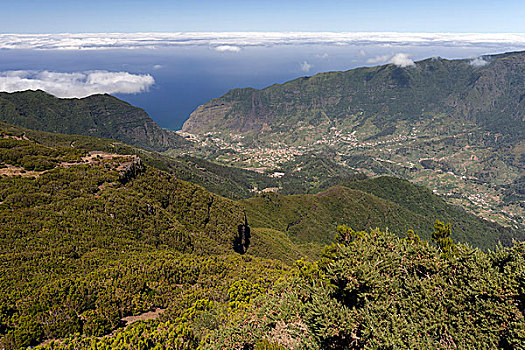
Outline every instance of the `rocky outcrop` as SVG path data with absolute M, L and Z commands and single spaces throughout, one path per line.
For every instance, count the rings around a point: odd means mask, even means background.
M 120 174 L 119 181 L 123 184 L 127 183 L 134 178 L 140 173 L 144 170 L 144 165 L 139 157 L 135 156 L 131 156 L 132 159 L 129 161 L 121 164 L 117 170 L 118 170 Z

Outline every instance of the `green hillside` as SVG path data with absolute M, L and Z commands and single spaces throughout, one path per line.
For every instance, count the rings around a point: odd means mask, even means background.
M 76 134 L 92 136 L 117 140 L 147 149 L 160 151 L 170 148 L 179 148 L 187 145 L 187 141 L 173 132 L 160 128 L 148 115 L 145 111 L 109 95 L 95 95 L 80 99 L 60 99 L 39 90 L 10 93 L 0 92 L 0 121 L 32 129 L 65 134 Z
M 252 309 L 270 300 L 290 284 L 306 291 L 302 283 L 329 286 L 310 261 L 319 256 L 323 245 L 331 243 L 338 224 L 345 223 L 357 229 L 380 227 L 402 235 L 410 228 L 425 237 L 430 237 L 434 220 L 433 211 L 450 213 L 449 207 L 428 191 L 395 179 L 381 178 L 349 181 L 345 185 L 363 188 L 359 191 L 340 185 L 315 195 L 284 195 L 269 193 L 239 201 L 224 198 L 198 185 L 182 180 L 182 174 L 199 179 L 207 186 L 233 195 L 237 188 L 247 189 L 254 184 L 262 185 L 264 174 L 232 169 L 190 157 L 176 159 L 114 141 L 86 136 L 54 134 L 1 124 L 0 132 L 0 347 L 11 350 L 34 346 L 45 349 L 135 349 L 188 349 L 217 347 L 236 348 L 231 341 L 260 345 L 261 333 L 250 331 L 251 324 L 238 325 Z M 457 264 L 477 253 L 476 261 L 484 267 L 483 285 L 502 285 L 495 295 L 497 302 L 483 300 L 484 291 L 455 295 L 456 300 L 478 317 L 448 335 L 456 341 L 493 312 L 504 321 L 514 314 L 517 321 L 501 328 L 490 325 L 484 328 L 487 337 L 479 338 L 475 344 L 492 344 L 489 336 L 498 339 L 506 336 L 510 345 L 520 341 L 522 315 L 516 313 L 524 294 L 518 285 L 522 255 L 519 246 L 490 255 L 464 248 Z M 404 266 L 411 260 L 417 271 L 427 271 L 442 264 L 436 248 L 420 244 L 405 254 L 406 244 L 387 234 L 373 252 L 367 243 L 366 250 L 389 266 L 405 255 Z M 449 216 L 457 222 L 452 222 L 454 238 L 483 248 L 494 247 L 503 229 L 471 216 Z M 398 286 L 385 284 L 380 274 L 370 288 L 353 293 L 342 305 L 330 301 L 326 290 L 318 289 L 322 304 L 344 311 L 348 300 L 371 300 L 372 304 L 356 309 L 358 319 L 365 318 L 359 327 L 378 327 L 382 315 L 374 313 L 391 300 L 369 299 L 377 294 L 376 285 Z M 305 331 L 317 332 L 312 347 L 343 343 L 348 330 L 343 323 L 339 338 L 329 337 L 305 318 Z M 440 288 L 460 274 L 447 271 L 439 280 L 416 293 L 410 286 L 405 290 L 414 298 Z M 390 333 L 367 334 L 360 346 L 383 341 Z M 399 296 L 401 311 L 413 302 L 400 289 L 386 294 Z M 415 314 L 430 327 L 435 327 L 438 317 Z M 155 310 L 153 318 L 126 325 L 128 317 L 144 318 Z M 414 207 L 409 194 L 432 205 Z M 437 336 L 433 330 L 427 330 L 429 348 Z M 263 316 L 261 332 L 280 326 L 267 324 Z M 325 273 L 331 281 L 332 265 L 326 265 Z M 246 234 L 245 213 L 251 230 Z M 314 182 L 322 179 L 309 171 Z M 261 311 L 270 317 L 274 316 L 262 306 Z M 454 287 L 462 291 L 464 286 L 458 282 Z M 271 347 L 275 338 L 265 338 Z M 351 266 L 362 266 L 349 259 Z M 446 319 L 447 326 L 457 319 Z M 406 333 L 411 342 L 415 334 Z
M 102 134 L 105 138 L 38 131 L 1 122 L 0 131 L 0 348 L 8 350 L 32 347 L 47 349 L 169 349 L 223 348 L 256 349 L 307 348 L 372 348 L 424 343 L 426 348 L 439 348 L 444 341 L 461 347 L 518 348 L 525 336 L 523 325 L 523 242 L 506 249 L 497 244 L 513 245 L 512 239 L 525 240 L 523 231 L 490 223 L 449 204 L 429 190 L 400 179 L 385 176 L 368 178 L 346 163 L 344 155 L 335 151 L 306 152 L 262 173 L 226 166 L 191 156 L 172 157 L 155 152 L 150 139 L 146 148 L 141 133 L 127 134 L 134 146 L 115 140 L 121 136 Z M 42 122 L 84 109 L 86 100 L 58 100 L 50 103 L 51 112 L 39 110 L 33 97 L 45 104 L 52 96 L 30 91 L 17 97 L 31 101 L 19 116 L 40 116 Z M 410 228 L 426 240 L 432 240 L 435 219 L 452 223 L 452 238 L 474 247 L 496 251 L 487 253 L 460 244 L 448 257 L 439 245 L 423 243 L 415 236 L 400 240 Z M 504 188 L 508 203 L 519 203 L 521 182 L 516 180 Z M 104 95 L 100 98 L 117 108 L 123 104 Z M 255 190 L 277 188 L 283 194 Z M 275 171 L 283 172 L 283 176 L 269 177 Z M 435 160 L 426 166 L 444 166 Z M 356 232 L 338 225 L 371 232 Z M 387 308 L 395 303 L 395 313 Z
M 242 169 L 225 166 L 189 156 L 171 157 L 155 152 L 150 151 L 111 140 L 77 135 L 66 135 L 32 130 L 0 122 L 0 129 L 15 136 L 28 138 L 42 145 L 50 147 L 60 147 L 64 149 L 80 149 L 90 151 L 101 151 L 125 155 L 136 155 L 147 165 L 167 172 L 182 180 L 190 181 L 203 187 L 212 192 L 227 198 L 234 199 L 248 198 L 252 196 L 254 188 L 278 187 L 277 181 L 262 174 Z
M 139 322 L 117 331 L 110 337 L 83 336 L 77 335 L 48 343 L 40 349 L 136 349 L 138 345 L 142 349 L 343 349 L 412 348 L 441 349 L 449 347 L 466 348 L 521 349 L 525 338 L 525 318 L 523 312 L 524 289 L 520 280 L 524 272 L 525 260 L 523 243 L 512 248 L 500 248 L 489 254 L 460 245 L 455 246 L 455 256 L 446 259 L 438 247 L 413 237 L 399 238 L 391 233 L 350 231 L 350 236 L 325 249 L 322 259 L 315 262 L 299 261 L 286 276 L 264 293 L 258 286 L 241 278 L 228 289 L 228 304 L 201 302 L 178 314 L 180 317 Z M 248 261 L 240 259 L 228 262 L 238 263 L 249 269 Z M 265 266 L 259 273 L 267 271 L 270 266 Z M 341 227 L 340 232 L 349 230 Z
M 388 176 L 382 176 L 357 181 L 342 183 L 343 186 L 366 192 L 395 203 L 406 209 L 418 214 L 429 218 L 433 217 L 440 220 L 455 223 L 455 235 L 461 241 L 479 247 L 483 246 L 488 247 L 487 242 L 483 243 L 486 238 L 484 234 L 480 234 L 478 237 L 472 236 L 468 237 L 469 233 L 478 232 L 478 233 L 489 232 L 498 240 L 503 244 L 508 246 L 512 244 L 512 239 L 525 240 L 525 231 L 518 229 L 514 230 L 504 228 L 492 222 L 482 220 L 474 215 L 466 212 L 465 210 L 458 206 L 448 204 L 440 197 L 434 194 L 427 188 L 413 184 L 408 181 Z
M 428 241 L 436 219 L 454 223 L 454 235 L 458 241 L 483 249 L 494 248 L 499 242 L 511 246 L 513 238 L 519 241 L 525 240 L 525 232 L 502 227 L 494 223 L 483 220 L 456 207 L 446 204 L 442 199 L 423 188 L 409 184 L 406 181 L 385 177 L 353 182 L 346 185 L 357 189 L 337 186 L 315 195 L 280 195 L 272 192 L 242 201 L 246 208 L 249 222 L 252 227 L 267 228 L 285 233 L 296 244 L 315 243 L 321 246 L 332 243 L 333 235 L 326 232 L 333 232 L 338 225 L 344 224 L 359 230 L 369 230 L 377 228 L 403 234 L 411 228 Z M 424 200 L 413 206 L 412 198 Z M 400 193 L 399 198 L 391 197 L 391 193 Z
M 35 345 L 45 340 L 77 334 L 100 336 L 124 325 L 122 317 L 137 315 L 156 308 L 167 309 L 164 314 L 167 319 L 176 320 L 185 312 L 206 305 L 225 303 L 232 284 L 240 278 L 248 280 L 263 291 L 290 268 L 277 260 L 271 261 L 251 256 L 244 258 L 239 255 L 239 225 L 244 224 L 243 207 L 238 203 L 211 193 L 200 186 L 177 179 L 168 173 L 147 165 L 137 156 L 52 145 L 48 134 L 37 132 L 43 138 L 48 137 L 46 146 L 31 139 L 29 133 L 19 135 L 3 128 L 0 134 L 0 260 L 0 329 L 2 348 L 17 349 Z
M 523 77 L 525 73 L 525 52 L 482 57 L 490 63 L 482 67 L 475 67 L 466 60 L 450 60 L 434 58 L 417 62 L 414 67 L 401 68 L 393 64 L 381 66 L 355 69 L 344 72 L 330 72 L 297 79 L 283 84 L 276 84 L 261 90 L 251 89 L 235 89 L 197 109 L 185 124 L 183 130 L 197 134 L 219 130 L 227 130 L 245 132 L 261 130 L 266 122 L 273 133 L 288 129 L 293 130 L 300 122 L 317 126 L 325 119 L 335 122 L 357 116 L 358 123 L 369 121 L 384 131 L 388 129 L 395 130 L 400 121 L 416 122 L 433 114 L 450 114 L 454 123 L 472 120 L 479 126 L 489 131 L 501 133 L 515 139 L 523 139 L 524 134 L 523 123 L 519 115 L 525 111 L 525 104 L 521 96 L 524 86 Z
M 525 142 L 525 51 L 483 56 L 484 66 L 473 65 L 470 59 L 450 60 L 433 57 L 403 68 L 392 64 L 354 69 L 343 72 L 326 72 L 259 89 L 235 89 L 197 108 L 183 126 L 183 130 L 193 134 L 201 147 L 220 147 L 230 150 L 218 156 L 210 150 L 205 156 L 213 160 L 236 166 L 263 168 L 270 172 L 285 169 L 280 193 L 313 193 L 326 187 L 314 181 L 308 185 L 287 181 L 291 178 L 305 177 L 295 172 L 305 163 L 304 156 L 311 154 L 317 155 L 325 163 L 334 163 L 333 169 L 339 168 L 374 176 L 387 175 L 403 178 L 436 191 L 450 203 L 460 206 L 472 213 L 505 226 L 524 229 L 525 208 L 520 200 L 520 179 L 523 175 Z M 326 177 L 338 177 L 325 170 Z M 328 178 L 327 184 L 336 185 Z

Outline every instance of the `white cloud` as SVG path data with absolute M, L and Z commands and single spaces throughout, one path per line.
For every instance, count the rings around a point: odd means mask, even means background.
M 385 63 L 389 61 L 392 57 L 393 56 L 388 55 L 384 55 L 382 56 L 378 56 L 371 58 L 369 58 L 366 62 L 370 64 Z
M 237 46 L 227 45 L 221 45 L 216 47 L 215 46 L 215 50 L 221 52 L 238 52 L 242 49 L 241 48 Z
M 300 64 L 301 71 L 302 70 L 304 72 L 309 72 L 311 70 L 312 66 L 312 65 L 305 61 Z
M 154 83 L 154 79 L 151 75 L 133 74 L 125 72 L 92 71 L 82 72 L 64 73 L 45 71 L 8 71 L 0 73 L 0 91 L 7 92 L 11 92 L 29 90 L 42 90 L 61 98 L 85 97 L 90 95 L 106 93 L 111 94 L 117 93 L 130 94 L 138 93 L 147 91 Z
M 398 53 L 394 55 L 386 55 L 378 56 L 371 58 L 369 58 L 366 62 L 370 64 L 391 63 L 392 63 L 400 67 L 404 67 L 413 66 L 415 65 L 414 61 L 410 59 L 408 55 L 404 53 Z
M 359 52 L 359 55 L 363 57 L 365 57 L 367 55 L 365 51 L 361 49 Z
M 490 62 L 484 60 L 484 59 L 479 57 L 474 59 L 469 62 L 470 64 L 471 65 L 475 67 L 481 67 L 486 65 Z
M 410 59 L 408 55 L 403 53 L 398 53 L 391 58 L 390 62 L 400 67 L 404 67 L 413 66 L 415 65 L 414 61 Z
M 155 64 L 153 67 L 153 69 L 158 70 L 158 69 L 162 69 L 163 67 L 163 66 L 159 64 Z
M 329 57 L 328 53 L 324 52 L 326 53 L 316 55 L 317 58 L 326 59 Z
M 503 47 L 525 47 L 525 33 L 407 33 L 385 32 L 354 32 L 348 33 L 318 32 L 189 32 L 187 33 L 98 33 L 66 34 L 0 34 L 0 49 L 82 50 L 155 48 L 189 46 L 206 46 L 220 50 L 237 52 L 242 48 L 252 46 L 292 45 L 326 45 L 330 46 L 351 45 L 380 45 L 386 47 L 405 45 L 458 47 L 482 46 L 498 48 Z

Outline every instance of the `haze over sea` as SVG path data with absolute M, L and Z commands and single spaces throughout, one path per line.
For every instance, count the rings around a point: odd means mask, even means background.
M 144 108 L 159 125 L 174 130 L 179 129 L 192 111 L 199 105 L 221 95 L 230 89 L 247 87 L 262 88 L 275 83 L 281 83 L 302 76 L 310 76 L 320 72 L 337 71 L 392 62 L 401 65 L 429 57 L 470 58 L 474 64 L 483 64 L 482 60 L 476 60 L 480 55 L 525 49 L 525 34 L 427 34 L 363 33 L 359 34 L 323 33 L 300 34 L 296 33 L 242 33 L 238 34 L 228 33 L 169 34 L 33 35 L 16 35 L 0 34 L 0 89 L 7 92 L 15 86 L 43 86 L 75 93 L 77 88 L 86 92 L 86 84 L 96 81 L 101 90 L 93 91 L 110 93 L 136 106 Z M 18 80 L 6 89 L 6 80 L 14 77 Z M 58 75 L 51 73 L 77 73 L 77 75 Z M 88 75 L 93 71 L 102 71 L 97 75 Z M 132 74 L 124 76 L 118 72 Z

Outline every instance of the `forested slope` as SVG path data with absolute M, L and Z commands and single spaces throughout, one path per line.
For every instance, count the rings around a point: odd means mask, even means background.
M 75 334 L 101 336 L 125 324 L 121 318 L 157 308 L 165 309 L 166 320 L 177 320 L 185 311 L 227 301 L 230 286 L 240 278 L 250 281 L 262 292 L 289 269 L 284 263 L 252 257 L 243 258 L 234 252 L 244 250 L 238 238 L 240 225 L 244 224 L 243 208 L 240 204 L 209 192 L 200 186 L 178 179 L 166 172 L 144 164 L 139 157 L 71 147 L 44 145 L 31 140 L 28 134 L 19 135 L 3 129 L 0 134 L 0 153 L 2 164 L 0 171 L 0 328 L 2 348 L 13 349 L 35 345 L 46 339 L 60 338 Z M 174 337 L 185 338 L 187 332 L 178 327 Z
M 32 129 L 65 134 L 78 134 L 113 139 L 144 148 L 157 151 L 175 148 L 188 147 L 189 143 L 183 138 L 175 133 L 161 128 L 153 121 L 145 111 L 109 95 L 94 95 L 80 99 L 60 99 L 41 91 L 28 91 L 9 93 L 0 92 L 0 121 Z
M 523 242 L 513 247 L 486 253 L 461 245 L 454 247 L 455 253 L 447 257 L 443 246 L 421 241 L 413 235 L 401 239 L 391 233 L 373 232 L 356 232 L 340 226 L 337 243 L 327 248 L 319 261 L 312 263 L 302 261 L 297 264 L 298 275 L 275 287 L 268 293 L 257 298 L 245 312 L 228 326 L 220 328 L 204 341 L 204 349 L 406 349 L 523 349 L 525 342 L 525 291 L 523 279 L 525 272 L 525 246 Z M 437 225 L 436 232 L 444 227 Z
M 242 201 L 246 207 L 249 222 L 252 227 L 267 228 L 279 231 L 294 242 L 300 244 L 315 242 L 321 246 L 332 242 L 333 236 L 328 232 L 333 232 L 338 225 L 345 224 L 359 230 L 368 230 L 377 228 L 403 234 L 409 229 L 413 229 L 425 239 L 429 239 L 435 219 L 454 223 L 454 235 L 457 240 L 482 249 L 493 248 L 500 243 L 510 246 L 514 240 L 525 241 L 525 232 L 503 227 L 470 214 L 459 208 L 448 204 L 428 190 L 394 178 L 385 177 L 345 183 L 354 189 L 344 186 L 337 186 L 314 195 L 282 195 L 274 193 L 264 194 Z M 423 200 L 415 205 L 412 201 L 415 197 Z M 392 197 L 391 193 L 399 193 L 399 197 Z

